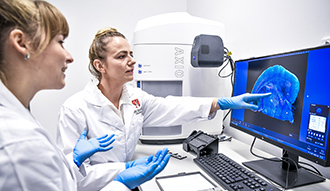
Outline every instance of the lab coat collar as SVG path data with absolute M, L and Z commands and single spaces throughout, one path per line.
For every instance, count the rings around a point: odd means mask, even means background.
M 37 122 L 33 117 L 28 109 L 23 106 L 23 105 L 9 89 L 3 84 L 1 80 L 0 81 L 0 106 L 2 105 L 8 108 L 10 108 L 14 111 L 35 122 Z
M 93 78 L 86 86 L 84 90 L 84 96 L 86 101 L 94 105 L 98 106 L 111 105 L 112 103 L 105 97 L 97 86 L 99 83 L 99 81 L 97 79 Z M 127 87 L 128 86 L 126 83 L 123 87 L 122 95 L 121 96 L 119 105 L 121 106 L 123 104 L 127 104 L 131 103 L 131 99 L 130 101 L 131 94 Z
M 97 85 L 100 83 L 97 79 L 92 79 L 86 86 L 84 90 L 84 97 L 86 101 L 100 109 L 99 110 L 100 120 L 106 123 L 115 127 L 120 130 L 123 130 L 123 120 L 122 115 L 120 118 L 119 116 L 123 114 L 114 114 L 118 112 L 121 112 L 121 108 L 122 106 L 127 104 L 131 104 L 130 98 L 130 94 L 126 84 L 123 87 L 123 89 L 119 104 L 119 110 L 117 110 L 113 104 L 105 97 L 99 89 Z M 117 118 L 109 118 L 109 116 L 113 116 L 109 113 L 114 113 L 113 115 L 117 116 L 119 117 Z
M 131 103 L 131 99 L 132 91 L 129 91 L 129 84 L 125 84 L 123 87 L 121 99 L 122 104 L 127 103 Z
M 84 97 L 87 102 L 93 105 L 100 106 L 102 106 L 103 105 L 101 100 L 99 99 L 99 95 L 97 94 L 101 93 L 97 86 L 99 82 L 97 79 L 92 79 L 92 80 L 88 82 L 84 89 Z

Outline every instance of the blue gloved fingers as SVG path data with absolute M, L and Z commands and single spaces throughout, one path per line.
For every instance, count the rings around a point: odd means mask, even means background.
M 156 169 L 153 173 L 151 177 L 149 178 L 151 179 L 163 170 L 168 162 L 170 157 L 170 154 L 168 154 L 168 149 L 166 148 L 162 149 L 164 150 L 159 150 L 155 156 L 153 162 L 154 163 L 156 163 L 158 165 Z
M 139 167 L 140 169 L 144 169 L 144 177 L 145 181 L 148 181 L 155 171 L 157 169 L 158 165 L 157 163 L 150 163 L 147 165 L 139 165 L 132 168 L 137 168 Z
M 150 155 L 147 160 L 148 164 L 153 160 L 153 155 Z
M 109 136 L 108 136 L 101 140 L 99 140 L 99 148 L 98 146 L 99 151 L 106 151 L 110 149 L 110 145 L 116 140 L 112 137 L 114 137 L 114 134 L 113 134 Z
M 240 95 L 229 98 L 227 97 L 222 97 L 218 99 L 218 103 L 219 107 L 223 110 L 228 109 L 248 109 L 257 110 L 258 108 L 258 106 L 252 103 L 251 102 L 255 101 L 264 97 L 272 95 L 270 94 L 272 93 L 256 94 L 245 93 L 245 94 Z
M 100 152 L 107 151 L 113 148 L 114 147 L 110 145 L 116 140 L 112 137 L 114 137 L 114 135 L 105 135 L 98 138 L 92 138 L 88 140 L 86 140 L 87 130 L 84 129 L 84 130 L 81 134 L 73 150 L 73 159 L 75 163 L 76 163 L 78 167 L 88 158 L 95 154 L 96 152 Z
M 107 134 L 101 137 L 95 138 L 101 143 L 108 142 L 110 140 L 115 136 L 115 134 L 109 135 Z
M 163 150 L 162 149 L 158 158 L 158 163 L 160 164 L 168 152 L 168 150 L 169 149 L 165 148 Z
M 142 163 L 138 163 L 141 165 L 136 165 L 129 168 L 128 168 L 120 173 L 115 177 L 114 181 L 118 181 L 123 183 L 124 184 L 130 189 L 132 189 L 138 186 L 151 179 L 164 169 L 169 160 L 171 154 L 167 154 L 167 148 L 158 151 L 155 156 L 152 155 L 148 157 L 142 157 L 134 161 L 130 161 L 125 164 L 129 164 L 141 162 Z
M 147 165 L 138 165 L 131 168 L 129 168 L 119 173 L 114 179 L 114 181 L 118 181 L 122 183 L 128 187 L 130 189 L 132 189 L 140 185 L 149 180 L 158 165 L 155 163 L 150 163 Z
M 165 157 L 164 155 L 163 159 L 158 166 L 156 170 L 157 172 L 158 170 L 157 174 L 161 172 L 165 167 L 168 163 L 171 156 L 170 154 L 165 154 Z
M 243 99 L 245 103 L 243 106 L 245 109 L 258 110 L 259 106 L 254 103 L 257 103 L 259 99 L 270 96 L 271 95 L 270 91 L 269 93 L 255 94 L 251 94 L 247 93 L 242 95 L 243 97 Z
M 242 94 L 245 95 L 244 100 L 244 101 L 249 102 L 260 99 L 266 97 L 270 96 L 271 94 L 271 92 L 267 93 L 257 94 L 252 94 L 246 93 L 248 94 Z
M 158 160 L 160 153 L 161 155 L 162 150 L 158 150 L 154 157 L 153 156 L 152 162 L 156 162 Z
M 154 157 L 153 156 L 153 161 L 152 162 L 160 163 L 163 159 L 163 157 L 167 154 L 168 150 L 169 149 L 165 148 L 161 150 L 158 150 L 158 151 Z
M 87 130 L 85 128 L 82 133 L 81 132 L 80 136 L 78 140 L 84 140 L 86 138 L 87 134 Z
M 99 141 L 109 136 L 107 135 L 109 134 L 106 134 L 102 136 L 97 138 L 95 138 Z
M 245 109 L 257 110 L 259 107 L 260 106 L 250 103 L 241 103 L 241 107 Z
M 150 180 L 158 174 L 165 168 L 168 163 L 171 156 L 170 154 L 165 154 L 163 158 L 162 156 L 162 160 L 159 162 L 157 167 L 153 173 L 149 180 Z
M 126 169 L 130 168 L 134 166 L 141 165 L 146 165 L 150 163 L 152 159 L 153 155 L 149 156 L 147 156 L 139 158 L 133 161 L 130 161 L 126 162 L 125 167 L 126 165 Z
M 116 139 L 112 139 L 107 142 L 101 143 L 99 143 L 100 148 L 107 147 L 112 144 L 115 140 Z
M 111 150 L 113 147 L 114 146 L 109 145 L 106 147 L 99 147 L 97 151 L 99 152 L 103 152 Z

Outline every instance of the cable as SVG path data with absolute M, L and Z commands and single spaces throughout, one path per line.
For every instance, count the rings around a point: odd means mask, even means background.
M 224 58 L 225 58 L 223 62 L 226 63 L 220 70 L 218 74 L 219 77 L 222 78 L 226 78 L 230 76 L 233 76 L 234 70 L 234 62 L 231 57 L 232 53 L 225 47 L 224 48 Z M 223 70 L 224 70 L 229 63 L 230 63 L 231 69 L 231 73 L 223 76 L 221 74 Z
M 234 84 L 234 80 L 235 68 L 235 63 L 231 57 L 232 53 L 225 47 L 224 48 L 224 64 L 226 61 L 226 63 L 220 70 L 218 74 L 218 75 L 220 78 L 224 78 L 231 77 L 231 83 L 233 88 Z M 221 75 L 221 74 L 228 64 L 230 64 L 231 69 L 231 73 L 226 75 Z
M 223 119 L 223 125 L 222 123 L 223 128 L 221 132 L 221 134 L 220 132 L 217 136 L 219 137 L 219 142 L 227 141 L 231 141 L 232 139 L 232 137 L 231 136 L 227 138 L 226 136 L 220 136 L 224 133 L 225 125 L 224 124 L 225 120 L 229 114 L 232 110 L 231 108 L 226 114 Z
M 306 170 L 314 173 L 320 175 L 318 176 L 324 177 L 320 171 L 316 169 L 313 165 L 303 162 L 298 162 L 298 163 L 309 166 L 310 167 L 314 169 L 312 171 L 311 169 L 301 166 L 300 167 L 305 169 Z
M 290 158 L 281 156 L 283 157 L 280 159 L 272 159 L 264 157 L 258 155 L 253 152 L 253 147 L 255 143 L 256 139 L 256 137 L 254 137 L 253 141 L 250 148 L 250 152 L 252 155 L 262 159 L 274 162 L 284 162 L 288 164 L 287 171 L 286 175 L 285 188 L 286 189 L 292 188 L 294 186 L 298 179 L 298 166 L 296 162 Z M 288 183 L 289 185 L 289 177 L 290 167 L 291 163 L 286 160 L 290 160 L 293 163 L 295 167 L 297 172 L 295 178 L 293 182 L 289 187 Z
M 232 58 L 231 57 L 232 53 L 225 47 L 224 48 L 224 63 L 226 63 L 220 70 L 218 74 L 218 75 L 220 78 L 224 78 L 231 77 L 231 83 L 233 89 L 234 83 L 234 78 L 235 64 Z M 231 73 L 223 76 L 221 75 L 222 71 L 226 68 L 229 63 L 231 68 Z M 221 133 L 222 134 L 224 132 L 225 126 L 224 124 L 225 120 L 231 111 L 230 109 L 226 114 L 223 119 L 223 125 L 222 123 L 223 129 Z
M 223 142 L 228 141 L 230 142 L 232 139 L 231 135 L 230 137 L 226 137 L 222 138 L 222 137 L 219 138 L 219 142 Z
M 227 61 L 225 65 L 221 68 L 218 74 L 219 77 L 222 78 L 226 78 L 231 76 L 233 72 L 231 72 L 231 73 L 224 76 L 221 75 L 221 73 L 226 67 L 229 63 L 229 61 Z
M 223 128 L 221 134 L 224 132 L 225 126 L 224 124 L 225 120 L 229 114 L 232 110 L 231 108 L 226 114 L 223 119 L 223 125 L 222 123 Z
M 294 186 L 298 179 L 298 166 L 296 162 L 290 158 L 288 157 L 282 157 L 282 159 L 282 161 L 286 162 L 288 164 L 286 178 L 286 185 L 285 187 L 286 189 L 291 188 Z M 290 167 L 291 163 L 287 161 L 288 159 L 295 165 L 296 171 L 297 172 L 294 180 L 290 187 L 289 187 L 288 183 L 289 185 L 289 177 Z M 287 159 L 285 160 L 283 160 L 283 159 Z

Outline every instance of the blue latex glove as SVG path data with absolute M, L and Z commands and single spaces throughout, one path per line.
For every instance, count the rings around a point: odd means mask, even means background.
M 171 156 L 172 155 L 168 154 L 168 149 L 166 148 L 162 149 L 164 150 L 159 150 L 153 158 L 152 162 L 154 163 L 158 163 L 158 165 L 154 172 L 153 173 L 150 179 L 151 179 L 163 170 L 167 164 L 169 160 L 169 159 Z
M 114 181 L 118 181 L 124 184 L 130 189 L 132 189 L 144 183 L 145 182 L 150 180 L 164 169 L 168 162 L 171 154 L 167 154 L 167 148 L 158 151 L 157 153 L 148 164 L 143 164 L 141 163 L 138 165 L 133 166 L 125 170 L 120 173 L 115 177 Z
M 145 165 L 149 164 L 152 160 L 153 159 L 153 155 L 151 155 L 148 157 L 149 156 L 142 157 L 136 160 L 132 161 L 125 162 L 127 163 L 125 165 L 126 169 L 127 169 L 137 165 Z
M 86 140 L 87 131 L 88 130 L 84 129 L 77 142 L 74 149 L 73 150 L 73 159 L 75 163 L 78 167 L 88 158 L 90 157 L 97 152 L 102 152 L 107 151 L 113 148 L 113 146 L 109 146 L 116 140 L 111 138 L 115 137 L 114 136 L 114 134 L 110 135 L 110 136 L 107 134 L 101 137 L 97 138 L 92 138 L 88 140 Z
M 258 94 L 254 94 L 246 93 L 244 94 L 232 97 L 222 97 L 218 99 L 218 104 L 221 110 L 230 109 L 246 109 L 257 110 L 258 108 L 258 106 L 253 104 L 251 104 L 251 102 L 257 100 L 271 95 L 271 93 Z

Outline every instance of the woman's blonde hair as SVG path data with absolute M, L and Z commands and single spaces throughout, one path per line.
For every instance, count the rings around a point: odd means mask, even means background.
M 58 9 L 49 3 L 41 0 L 1 0 L 0 3 L 0 72 L 3 72 L 4 48 L 4 43 L 7 38 L 8 40 L 9 33 L 14 29 L 19 29 L 23 31 L 27 36 L 30 44 L 33 50 L 30 50 L 30 53 L 34 54 L 38 54 L 46 48 L 50 42 L 56 35 L 61 34 L 66 38 L 69 33 L 69 27 L 66 19 Z
M 89 66 L 89 70 L 93 76 L 97 78 L 99 80 L 101 80 L 102 75 L 101 74 L 95 67 L 93 63 L 95 59 L 98 59 L 102 61 L 105 61 L 107 50 L 107 44 L 110 40 L 109 37 L 113 37 L 116 36 L 126 39 L 124 35 L 119 32 L 114 28 L 108 27 L 99 30 L 96 34 L 90 47 L 89 52 L 89 57 L 90 61 Z

